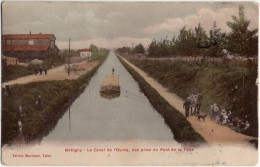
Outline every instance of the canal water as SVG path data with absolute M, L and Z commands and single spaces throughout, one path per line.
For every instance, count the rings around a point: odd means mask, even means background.
M 74 101 L 47 136 L 43 137 L 41 143 L 52 141 L 73 141 L 77 140 L 84 141 L 102 141 L 137 140 L 155 140 L 172 141 L 177 143 L 174 139 L 171 131 L 164 122 L 164 120 L 151 105 L 145 95 L 141 92 L 137 82 L 132 77 L 120 62 L 113 52 L 111 52 L 107 58 L 97 71 L 82 94 Z M 112 99 L 107 99 L 100 96 L 99 89 L 105 77 L 112 74 L 112 68 L 116 69 L 114 75 L 119 75 L 121 90 L 120 96 Z

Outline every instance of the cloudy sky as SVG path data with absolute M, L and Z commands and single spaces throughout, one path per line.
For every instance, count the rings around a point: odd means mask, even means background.
M 193 28 L 200 23 L 208 32 L 215 20 L 224 33 L 231 31 L 226 25 L 226 21 L 230 21 L 232 15 L 238 15 L 238 8 L 240 4 L 244 4 L 246 16 L 251 22 L 250 29 L 258 28 L 258 4 L 250 2 L 224 2 L 226 3 L 214 2 L 209 3 L 201 2 L 119 2 L 97 2 L 93 3 L 87 2 L 4 2 L 2 6 L 2 33 L 7 34 L 30 33 L 30 29 L 32 33 L 50 33 L 55 34 L 57 44 L 60 49 L 68 48 L 68 40 L 70 37 L 72 42 L 71 47 L 75 49 L 86 48 L 92 43 L 100 47 L 106 47 L 110 48 L 114 47 L 129 46 L 140 43 L 146 46 L 154 39 L 159 39 L 163 38 L 167 35 L 169 39 L 178 34 L 180 29 L 184 26 L 188 28 Z

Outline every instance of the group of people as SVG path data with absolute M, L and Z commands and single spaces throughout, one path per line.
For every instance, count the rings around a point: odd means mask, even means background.
M 23 127 L 25 112 L 24 114 L 23 108 L 20 104 L 19 107 L 19 112 L 17 113 L 18 123 L 18 127 L 19 135 L 22 135 L 23 133 Z
M 43 67 L 45 68 L 42 67 L 38 67 L 40 68 L 36 68 L 34 69 L 34 73 L 36 76 L 39 72 L 41 76 L 43 71 L 44 73 L 45 71 L 45 75 L 47 75 L 47 68 Z
M 200 113 L 200 109 L 202 102 L 203 98 L 202 93 L 198 93 L 196 94 L 192 94 L 188 97 L 186 98 L 184 102 L 183 107 L 185 110 L 185 116 L 188 117 L 190 115 L 196 115 Z
M 239 132 L 242 132 L 247 130 L 250 126 L 248 119 L 248 118 L 247 114 L 244 119 L 240 119 L 239 117 L 233 115 L 231 111 L 229 109 L 228 113 L 224 108 L 220 109 L 215 102 L 214 104 L 210 106 L 210 116 L 211 120 L 215 120 L 216 122 L 220 124 L 229 126 L 230 128 L 235 130 Z
M 19 111 L 17 113 L 18 125 L 18 129 L 19 135 L 23 135 L 23 128 L 25 113 L 22 106 L 23 105 L 19 105 L 18 109 Z M 35 101 L 36 106 L 36 110 L 38 110 L 41 114 L 41 112 L 44 108 L 43 103 L 41 96 L 42 95 L 38 95 L 36 99 L 36 103 Z

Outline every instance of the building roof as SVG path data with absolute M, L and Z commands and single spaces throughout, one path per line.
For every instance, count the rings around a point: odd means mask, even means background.
M 48 39 L 52 38 L 56 39 L 54 35 L 55 34 L 4 34 L 6 35 L 2 35 L 2 39 Z
M 87 48 L 85 49 L 81 49 L 80 52 L 91 52 L 91 49 Z
M 49 47 L 48 45 L 42 45 L 38 46 L 32 45 L 3 45 L 2 48 L 3 51 L 47 51 Z

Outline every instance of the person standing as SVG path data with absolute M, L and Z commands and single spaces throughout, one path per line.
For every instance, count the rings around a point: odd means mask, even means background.
M 36 68 L 34 68 L 34 72 L 36 76 L 38 73 L 38 69 Z
M 42 100 L 41 95 L 39 95 L 36 100 L 36 107 L 38 111 L 42 111 L 43 109 L 43 104 Z
M 5 87 L 8 97 L 9 96 L 11 95 L 11 88 L 9 84 L 7 83 L 6 82 Z
M 40 68 L 39 72 L 40 70 L 40 75 L 42 75 L 42 72 L 43 70 L 41 66 Z
M 189 115 L 190 101 L 186 99 L 184 102 L 183 107 L 185 110 L 185 117 L 187 118 Z
M 210 107 L 210 116 L 211 120 L 214 120 L 214 106 L 212 104 Z
M 47 75 L 47 68 L 44 68 L 45 75 Z
M 112 69 L 112 75 L 114 75 L 114 73 L 115 69 L 113 67 Z
M 215 102 L 213 106 L 214 108 L 214 119 L 218 117 L 216 116 L 219 116 L 219 108 L 218 108 L 216 103 Z

